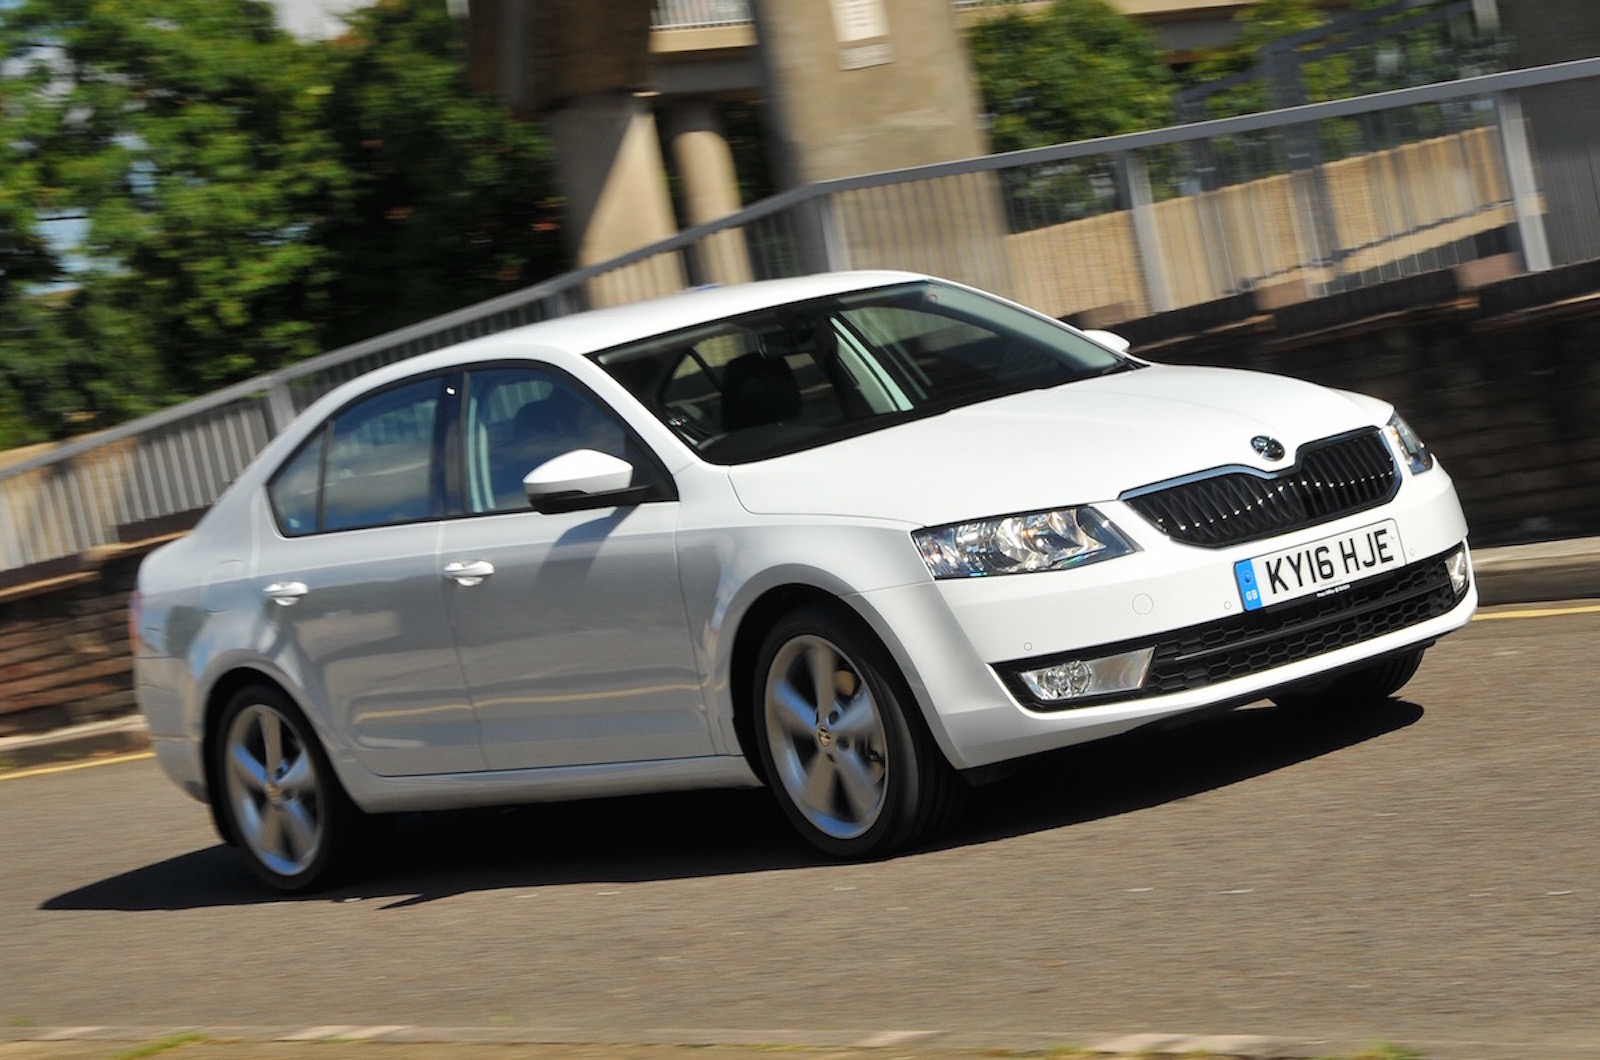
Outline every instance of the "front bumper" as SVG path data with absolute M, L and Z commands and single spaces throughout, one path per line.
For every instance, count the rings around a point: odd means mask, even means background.
M 1017 659 L 994 667 L 1013 696 L 1028 709 L 1048 711 L 1078 709 L 1095 701 L 1074 699 L 1043 701 L 1036 698 L 1021 677 L 1022 672 L 1081 658 L 1099 658 L 1142 649 L 1153 649 L 1152 665 L 1142 686 L 1137 691 L 1103 696 L 1100 700 L 1146 698 L 1199 689 L 1278 668 L 1445 616 L 1460 604 L 1471 584 L 1454 589 L 1447 565 L 1456 554 L 1467 552 L 1464 543 L 1444 554 L 1351 584 L 1345 593 L 1303 599 L 1274 609 L 1252 611 L 1139 640 L 1090 647 L 1062 655 Z
M 1465 590 L 1452 590 L 1444 559 L 1465 546 L 1466 526 L 1450 478 L 1437 469 L 1405 481 L 1394 500 L 1378 508 L 1276 538 L 1230 549 L 1202 549 L 1171 542 L 1129 510 L 1100 506 L 1142 548 L 1139 553 L 1072 571 L 918 585 L 865 594 L 861 601 L 903 668 L 942 749 L 957 768 L 977 767 L 1112 735 L 1170 716 L 1261 698 L 1274 690 L 1428 643 L 1466 624 L 1477 606 L 1477 589 L 1469 569 Z M 1407 564 L 1327 598 L 1315 597 L 1247 613 L 1232 574 L 1237 561 L 1386 519 L 1396 520 Z M 1140 690 L 1095 700 L 1041 704 L 1017 678 L 1017 672 L 1063 658 L 1105 656 L 1139 646 L 1157 649 L 1149 674 Z

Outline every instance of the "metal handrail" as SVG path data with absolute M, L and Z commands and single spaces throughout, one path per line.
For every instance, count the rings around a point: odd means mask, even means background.
M 660 241 L 597 264 L 574 270 L 538 284 L 346 346 L 84 438 L 0 470 L 0 481 L 116 441 L 180 421 L 188 415 L 215 409 L 299 378 L 533 303 L 583 284 L 587 280 L 670 251 L 686 248 L 710 234 L 747 225 L 802 203 L 851 190 L 1142 150 L 1418 105 L 1484 97 L 1600 76 L 1600 58 L 1590 58 L 1246 115 L 1203 120 L 1158 129 L 828 180 L 777 194 L 723 218 L 697 225 Z
M 672 30 L 745 25 L 754 23 L 749 0 L 656 0 L 652 13 L 652 30 Z
M 953 179 L 1045 171 L 1086 160 L 1118 159 L 1132 199 L 1124 203 L 1143 252 L 1161 250 L 1150 226 L 1151 199 L 1142 164 L 1146 153 L 1188 144 L 1213 144 L 1235 138 L 1429 105 L 1492 100 L 1500 112 L 1515 111 L 1517 92 L 1600 77 L 1599 57 L 1236 117 L 1204 120 L 1150 131 L 832 180 L 781 193 L 719 220 L 697 225 L 657 243 L 502 296 L 322 354 L 92 436 L 74 440 L 0 470 L 0 484 L 118 444 L 204 426 L 208 417 L 231 416 L 230 406 L 248 404 L 252 415 L 270 437 L 298 410 L 295 398 L 319 389 L 329 376 L 353 372 L 367 359 L 395 359 L 525 322 L 574 311 L 591 301 L 592 286 L 666 261 L 681 269 L 742 233 L 739 248 L 756 247 L 760 233 L 785 247 L 781 263 L 764 266 L 766 275 L 850 266 L 849 253 L 835 253 L 841 204 L 847 204 L 856 222 L 890 234 L 869 257 L 918 269 L 919 257 L 905 238 L 917 239 L 928 214 L 895 204 Z M 1518 207 L 1519 223 L 1538 205 L 1537 166 L 1506 162 L 1512 193 L 1500 195 L 1493 208 Z M 115 528 L 94 528 L 85 515 L 74 540 L 103 541 Z M 212 486 L 186 492 L 188 500 L 209 503 Z M 237 471 L 232 458 L 206 477 L 205 482 Z M 1521 142 L 1519 129 L 1509 130 L 1507 150 Z M 169 439 L 162 446 L 201 445 L 201 441 Z M 16 516 L 11 509 L 0 507 L 0 526 Z M 0 548 L 0 570 L 15 565 Z M 43 546 L 23 550 L 36 563 Z M 28 505 L 67 504 L 65 500 L 39 500 Z M 946 231 L 945 243 L 967 245 Z M 30 541 L 47 533 L 39 522 Z M 59 512 L 49 526 L 69 523 Z M 693 279 L 684 273 L 679 288 Z M 1422 229 L 1413 224 L 1407 238 Z M 182 459 L 196 463 L 186 449 Z
M 597 264 L 573 270 L 538 284 L 348 345 L 106 431 L 91 435 L 0 471 L 0 480 L 182 419 L 185 414 L 217 408 L 282 383 L 538 301 L 570 289 L 603 274 L 673 250 L 684 249 L 708 235 L 749 224 L 802 203 L 845 191 L 1110 154 L 1116 154 L 1418 105 L 1484 97 L 1600 76 L 1600 58 L 1590 58 L 1246 115 L 1197 121 L 1158 129 L 828 180 L 777 194 L 730 215 L 683 230 L 673 236 Z

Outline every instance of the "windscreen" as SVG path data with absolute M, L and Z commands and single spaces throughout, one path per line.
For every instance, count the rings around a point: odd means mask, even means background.
M 597 354 L 595 359 L 706 461 L 723 464 L 741 463 L 809 448 L 917 418 L 1027 390 L 1051 387 L 1138 366 L 1063 326 L 976 292 L 926 280 L 781 306 Z

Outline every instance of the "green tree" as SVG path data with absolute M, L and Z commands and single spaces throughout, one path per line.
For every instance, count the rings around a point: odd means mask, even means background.
M 329 81 L 316 57 L 275 28 L 270 7 L 245 0 L 26 0 L 8 12 L 0 37 L 0 56 L 10 63 L 1 135 L 23 156 L 34 210 L 79 213 L 87 219 L 75 291 L 58 312 L 57 330 L 70 338 L 67 350 L 28 340 L 7 342 L 0 354 L 8 376 L 53 390 L 41 414 L 69 405 L 76 415 L 39 424 L 49 434 L 69 433 L 111 422 L 317 350 L 316 314 L 326 302 L 329 254 L 316 242 L 316 229 L 348 182 L 321 118 Z
M 1206 98 L 1205 117 L 1219 117 L 1263 111 L 1274 107 L 1273 86 L 1268 82 L 1273 72 L 1257 68 L 1269 45 L 1295 34 L 1325 25 L 1328 19 L 1314 0 L 1258 0 L 1239 14 L 1240 32 L 1237 40 L 1212 52 L 1185 72 L 1184 81 L 1200 84 L 1255 70 L 1262 76 L 1237 84 Z M 1336 58 L 1308 64 L 1307 69 L 1292 68 L 1299 85 L 1296 91 L 1308 94 L 1308 102 L 1338 96 L 1335 84 L 1348 81 L 1347 60 Z
M 1172 78 L 1152 37 L 1102 0 L 1057 0 L 1039 14 L 1012 11 L 977 23 L 969 32 L 969 47 L 990 125 L 990 138 L 994 151 L 1009 151 L 1159 127 L 1170 122 Z
M 300 43 L 277 29 L 270 5 L 256 0 L 20 0 L 6 7 L 0 33 L 0 444 L 83 433 L 372 334 L 523 286 L 562 267 L 546 144 L 536 127 L 515 122 L 500 104 L 468 93 L 458 31 L 439 2 L 390 0 L 353 16 L 351 32 L 330 43 Z M 83 218 L 81 245 L 67 252 L 41 237 L 44 219 L 64 213 Z
M 386 0 L 352 15 L 350 33 L 330 44 L 331 91 L 327 99 L 327 128 L 337 145 L 337 159 L 351 178 L 337 210 L 327 221 L 320 238 L 334 265 L 330 310 L 322 336 L 328 346 L 340 345 L 523 287 L 561 271 L 566 261 L 559 230 L 559 201 L 554 197 L 551 150 L 536 124 L 515 121 L 499 101 L 467 91 L 461 38 L 443 3 L 424 0 Z
M 44 234 L 36 204 L 41 198 L 36 171 L 18 123 L 3 121 L 14 108 L 7 94 L 8 78 L 0 78 L 0 149 L 0 350 L 25 349 L 61 355 L 66 345 L 45 292 L 62 277 L 56 256 Z M 48 395 L 35 374 L 42 356 L 30 364 L 8 358 L 0 359 L 0 449 L 35 441 L 43 435 L 31 423 L 31 414 Z

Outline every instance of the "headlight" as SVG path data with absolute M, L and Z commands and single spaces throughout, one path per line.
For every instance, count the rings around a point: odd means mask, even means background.
M 934 578 L 943 579 L 1061 570 L 1124 555 L 1138 549 L 1107 520 L 1091 507 L 1076 507 L 993 518 L 914 531 L 913 538 Z
M 1404 454 L 1411 472 L 1417 475 L 1434 467 L 1433 456 L 1421 439 L 1399 414 L 1395 413 L 1388 422 L 1386 430 L 1397 451 Z

